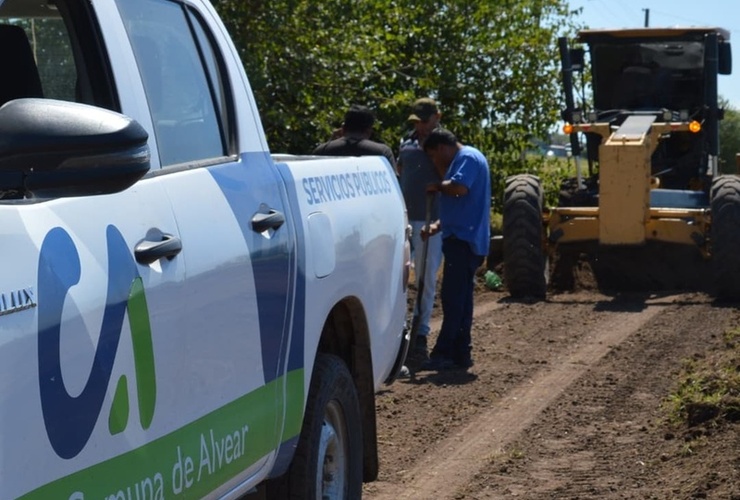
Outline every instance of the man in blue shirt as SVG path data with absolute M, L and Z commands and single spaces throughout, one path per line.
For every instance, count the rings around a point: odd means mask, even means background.
M 427 138 L 423 146 L 443 181 L 427 185 L 427 191 L 440 193 L 440 218 L 424 230 L 425 236 L 441 232 L 444 259 L 441 295 L 443 314 L 443 323 L 429 361 L 421 367 L 430 370 L 467 369 L 473 365 L 471 332 L 473 313 L 473 297 L 475 272 L 483 263 L 489 249 L 491 196 L 490 173 L 487 159 L 478 149 L 460 144 L 453 133 L 444 129 L 434 129 Z

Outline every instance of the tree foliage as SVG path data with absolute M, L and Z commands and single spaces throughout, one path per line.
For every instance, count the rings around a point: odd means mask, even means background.
M 14 19 L 13 23 L 23 28 L 28 38 L 34 41 L 33 50 L 40 78 L 44 86 L 43 90 L 45 97 L 50 98 L 74 101 L 76 97 L 76 91 L 77 75 L 69 40 L 69 36 L 62 20 L 53 18 L 47 19 Z
M 731 106 L 727 100 L 721 98 L 720 106 L 724 108 L 724 118 L 720 123 L 719 131 L 720 137 L 720 171 L 724 173 L 737 173 L 736 158 L 736 154 L 740 152 L 740 111 Z
M 545 136 L 557 119 L 561 96 L 556 36 L 572 33 L 572 15 L 565 0 L 432 0 L 423 2 L 406 0 L 363 0 L 355 3 L 344 0 L 217 0 L 213 1 L 234 38 L 251 82 L 272 151 L 305 154 L 329 137 L 332 128 L 340 124 L 345 110 L 354 102 L 373 107 L 378 118 L 377 138 L 395 148 L 406 129 L 410 105 L 416 97 L 431 96 L 440 102 L 444 125 L 457 134 L 464 143 L 476 146 L 488 156 L 494 175 L 494 189 L 501 185 L 505 175 L 524 168 L 521 154 L 531 136 Z

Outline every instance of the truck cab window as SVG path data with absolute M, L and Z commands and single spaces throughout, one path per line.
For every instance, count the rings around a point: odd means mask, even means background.
M 2 79 L 1 104 L 17 98 L 32 97 L 43 97 L 71 101 L 76 101 L 75 89 L 77 74 L 68 33 L 63 21 L 57 12 L 49 11 L 47 18 L 23 17 L 0 19 L 0 42 L 2 49 L 0 60 L 3 75 Z M 1 6 L 0 16 L 4 15 Z
M 88 2 L 70 2 L 66 0 L 54 0 L 39 2 L 6 0 L 0 3 L 0 71 L 2 75 L 0 105 L 10 100 L 27 97 L 36 97 L 89 104 L 116 111 L 120 110 L 106 57 L 97 24 Z M 20 29 L 26 35 L 21 36 Z
M 200 49 L 184 9 L 179 3 L 163 0 L 119 0 L 118 4 L 138 65 L 152 118 L 162 167 L 224 156 L 225 150 L 221 107 L 213 91 L 207 68 L 202 61 Z

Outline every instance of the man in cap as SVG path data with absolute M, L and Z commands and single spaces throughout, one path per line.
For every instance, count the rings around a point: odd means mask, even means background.
M 426 209 L 427 201 L 426 186 L 431 183 L 438 183 L 441 179 L 429 157 L 425 153 L 423 147 L 424 142 L 431 132 L 439 126 L 441 115 L 437 104 L 432 98 L 421 98 L 414 102 L 408 120 L 413 128 L 401 141 L 398 162 L 399 181 L 404 197 L 412 230 L 411 242 L 417 289 L 423 273 L 424 284 L 423 293 L 416 301 L 415 320 L 418 325 L 416 343 L 410 347 L 408 358 L 413 369 L 428 360 L 427 345 L 427 338 L 430 331 L 429 325 L 435 298 L 437 275 L 442 259 L 442 242 L 441 235 L 436 235 L 429 238 L 427 251 L 426 266 L 422 269 L 423 242 L 421 236 L 421 231 L 427 219 Z M 438 195 L 433 195 L 431 206 L 430 220 L 438 220 Z
M 345 114 L 341 137 L 331 140 L 316 147 L 312 154 L 318 155 L 337 156 L 367 156 L 378 155 L 386 157 L 393 168 L 397 167 L 392 150 L 386 145 L 369 139 L 372 135 L 375 118 L 372 112 L 368 107 L 360 105 L 352 105 Z

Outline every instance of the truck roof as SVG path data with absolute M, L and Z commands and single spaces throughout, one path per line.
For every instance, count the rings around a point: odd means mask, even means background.
M 595 42 L 614 41 L 614 39 L 637 40 L 664 39 L 695 40 L 701 40 L 707 33 L 717 33 L 721 41 L 729 41 L 730 37 L 730 32 L 724 28 L 714 27 L 651 27 L 647 28 L 600 29 L 591 29 L 581 30 L 578 34 L 578 41 L 591 44 Z

